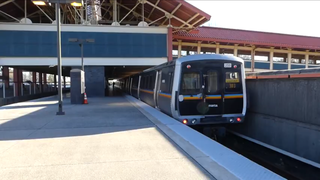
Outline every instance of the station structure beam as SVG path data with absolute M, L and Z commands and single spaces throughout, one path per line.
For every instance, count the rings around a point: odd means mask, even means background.
M 308 68 L 310 57 L 311 55 L 313 58 L 312 60 L 316 61 L 315 57 L 320 57 L 320 52 L 310 52 L 310 50 L 303 51 L 293 50 L 291 48 L 281 49 L 275 49 L 275 47 L 265 48 L 252 45 L 251 46 L 240 46 L 239 44 L 229 45 L 223 45 L 218 42 L 210 43 L 206 44 L 206 43 L 198 43 L 202 41 L 192 42 L 184 42 L 180 39 L 177 39 L 179 40 L 172 42 L 173 46 L 177 46 L 178 48 L 178 57 L 181 57 L 183 47 L 197 47 L 197 51 L 199 54 L 199 47 L 200 45 L 200 49 L 203 48 L 215 49 L 215 54 L 220 54 L 220 49 L 224 49 L 233 50 L 233 55 L 236 56 L 240 56 L 239 51 L 243 51 L 250 52 L 251 58 L 251 69 L 253 72 L 255 68 L 254 65 L 254 61 L 255 63 L 254 57 L 257 56 L 257 53 L 264 53 L 269 57 L 270 65 L 270 70 L 274 70 L 274 59 L 275 53 L 279 54 L 283 54 L 286 56 L 276 56 L 278 57 L 282 57 L 287 60 L 286 61 L 288 64 L 288 69 L 291 69 L 293 57 L 294 55 L 298 55 L 303 57 L 304 55 L 305 63 L 305 68 Z

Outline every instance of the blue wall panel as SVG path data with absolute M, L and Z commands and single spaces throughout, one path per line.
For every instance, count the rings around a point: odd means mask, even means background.
M 84 44 L 84 56 L 87 57 L 167 57 L 167 34 L 153 34 L 131 33 L 114 33 L 92 32 L 62 32 L 61 40 L 62 46 L 62 57 L 80 57 L 81 53 L 79 47 L 76 43 L 68 42 L 69 38 L 95 39 L 95 43 L 91 44 Z M 56 57 L 57 53 L 56 44 L 56 32 L 45 32 L 37 31 L 39 32 L 25 31 L 0 31 L 0 56 L 7 57 Z

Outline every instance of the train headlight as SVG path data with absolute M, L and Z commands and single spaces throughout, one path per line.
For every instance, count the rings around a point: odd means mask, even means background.
M 231 122 L 229 123 L 231 123 L 235 122 L 234 121 L 233 117 L 232 119 L 231 117 L 229 121 Z
M 182 124 L 187 124 L 188 122 L 187 118 L 186 120 L 185 118 L 182 122 L 184 123 Z
M 192 122 L 192 124 L 195 124 L 197 121 L 197 119 L 193 119 Z

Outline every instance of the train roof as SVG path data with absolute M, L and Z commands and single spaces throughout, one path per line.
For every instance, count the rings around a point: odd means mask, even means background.
M 240 58 L 233 56 L 218 54 L 197 54 L 195 55 L 190 55 L 179 58 L 175 60 L 158 65 L 145 70 L 142 72 L 147 72 L 165 67 L 171 65 L 175 65 L 173 64 L 180 63 L 178 64 L 185 62 L 191 61 L 212 60 L 224 60 L 235 61 L 239 62 L 244 63 L 244 60 Z
M 225 60 L 243 62 L 241 63 L 245 62 L 240 58 L 234 56 L 219 54 L 195 54 L 197 55 L 192 55 L 186 56 L 176 59 L 176 61 L 181 63 L 184 62 L 190 61 L 205 60 Z

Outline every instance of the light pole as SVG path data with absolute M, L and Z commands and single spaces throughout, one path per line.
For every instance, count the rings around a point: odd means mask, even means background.
M 58 113 L 57 111 L 56 115 L 64 115 L 62 104 L 63 99 L 62 94 L 62 90 L 61 75 L 62 71 L 61 58 L 61 40 L 60 13 L 60 4 L 65 4 L 69 3 L 73 6 L 82 6 L 83 4 L 82 0 L 46 0 L 42 1 L 36 0 L 32 0 L 32 2 L 36 5 L 46 5 L 46 3 L 55 3 L 56 15 L 57 35 L 57 51 L 58 77 L 58 99 L 59 103 L 58 108 Z
M 93 43 L 96 41 L 93 39 L 81 39 L 75 38 L 71 38 L 70 37 L 69 42 L 75 42 L 79 43 L 79 45 L 81 49 L 81 67 L 83 72 L 84 70 L 84 62 L 83 57 L 84 59 L 83 55 L 84 51 L 83 53 L 83 47 L 85 42 L 88 43 Z

